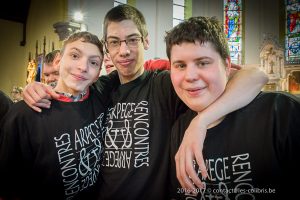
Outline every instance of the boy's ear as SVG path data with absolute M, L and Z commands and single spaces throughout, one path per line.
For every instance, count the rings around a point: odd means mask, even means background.
M 149 49 L 149 37 L 147 36 L 143 39 L 144 49 L 147 50 Z
M 232 72 L 231 67 L 231 61 L 230 57 L 227 57 L 225 61 L 226 67 L 225 65 L 226 76 L 229 77 L 231 76 L 231 70 Z
M 53 65 L 58 67 L 59 69 L 59 65 L 61 58 L 61 54 L 59 53 L 57 53 L 53 61 Z

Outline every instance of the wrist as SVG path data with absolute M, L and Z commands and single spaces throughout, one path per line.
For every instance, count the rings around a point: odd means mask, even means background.
M 198 124 L 202 124 L 200 125 L 206 128 L 208 127 L 211 122 L 210 121 L 208 116 L 203 112 L 198 112 L 198 115 L 196 117 Z

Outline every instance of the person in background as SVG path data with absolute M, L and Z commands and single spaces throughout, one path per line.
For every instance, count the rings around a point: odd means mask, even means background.
M 109 53 L 106 53 L 105 52 L 104 57 L 103 63 L 107 74 L 109 74 L 113 71 L 116 70 L 116 69 L 110 57 Z
M 169 70 L 171 69 L 170 62 L 168 59 L 154 58 L 156 59 L 150 59 L 145 62 L 144 65 L 145 70 Z M 242 69 L 240 65 L 234 64 L 232 63 L 231 69 L 230 70 L 231 76 L 237 72 L 236 70 L 238 70 Z
M 144 65 L 145 70 L 151 70 L 149 71 L 160 70 L 170 70 L 170 65 L 169 60 L 165 59 L 161 59 L 157 58 L 159 59 L 150 59 L 145 62 Z M 116 68 L 113 63 L 110 57 L 109 53 L 105 53 L 104 60 L 104 66 L 106 70 L 107 75 L 108 74 L 115 70 L 116 70 Z
M 145 70 L 170 70 L 170 63 L 168 59 L 162 59 L 158 58 L 156 59 L 150 59 L 145 62 L 144 65 Z
M 23 100 L 22 94 L 23 90 L 23 88 L 19 86 L 13 86 L 13 88 L 11 92 L 11 98 L 14 104 L 15 103 L 16 103 L 22 100 Z
M 168 60 L 166 59 L 148 59 L 144 64 L 145 71 L 146 70 L 150 71 L 159 70 L 170 70 L 170 64 Z M 107 75 L 108 74 L 113 71 L 117 69 L 116 68 L 113 63 L 109 55 L 109 53 L 106 53 L 104 57 L 104 64 L 106 71 Z
M 39 113 L 29 108 L 23 100 L 12 106 L 6 115 L 1 126 L 0 145 L 0 197 L 15 198 L 25 200 L 50 199 L 92 199 L 95 194 L 95 185 L 100 171 L 103 134 L 103 123 L 108 102 L 108 94 L 103 89 L 101 93 L 89 86 L 98 79 L 103 59 L 103 46 L 97 36 L 87 32 L 77 32 L 68 37 L 64 43 L 59 57 L 60 75 L 52 94 L 53 98 L 51 108 Z M 105 90 L 110 92 L 111 88 L 107 86 Z
M 180 158 L 177 152 L 187 128 L 195 116 L 208 110 L 210 106 L 225 92 L 225 87 L 229 84 L 228 79 L 231 64 L 228 44 L 221 24 L 216 18 L 200 17 L 192 17 L 173 28 L 165 37 L 167 53 L 171 63 L 171 79 L 176 92 L 189 109 L 186 113 L 180 116 L 173 126 L 171 141 L 171 183 L 170 198 L 175 200 L 186 199 L 285 199 L 297 191 L 298 184 L 291 183 L 291 179 L 299 180 L 300 159 L 299 155 L 300 149 L 300 100 L 294 96 L 287 93 L 277 92 L 261 92 L 247 105 L 210 123 L 203 147 L 209 178 L 202 177 L 198 166 L 195 162 L 195 170 L 205 185 L 204 189 L 188 190 L 182 188 L 176 177 L 176 168 L 180 168 L 175 161 Z
M 48 53 L 45 57 L 44 59 L 43 72 L 44 79 L 46 84 L 51 86 L 54 87 L 56 86 L 59 76 L 59 61 L 60 55 L 59 57 L 60 51 L 61 50 L 53 50 L 53 51 Z

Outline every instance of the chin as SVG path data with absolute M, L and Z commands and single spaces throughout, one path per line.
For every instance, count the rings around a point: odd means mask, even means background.
M 200 106 L 189 106 L 190 109 L 196 112 L 200 112 L 204 110 L 205 109 Z
M 208 107 L 207 105 L 199 104 L 200 103 L 196 103 L 190 102 L 192 103 L 186 103 L 187 106 L 192 110 L 196 112 L 200 112 L 204 110 L 204 109 Z
M 129 76 L 133 74 L 131 70 L 121 70 L 121 75 L 124 76 Z

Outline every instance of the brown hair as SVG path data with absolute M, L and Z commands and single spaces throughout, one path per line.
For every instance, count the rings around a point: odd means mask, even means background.
M 83 42 L 85 42 L 93 44 L 97 46 L 102 56 L 104 55 L 103 49 L 103 45 L 102 43 L 97 36 L 89 32 L 85 31 L 81 32 L 76 32 L 71 35 L 64 41 L 63 46 L 61 50 L 61 52 L 63 55 L 66 45 L 75 41 L 80 40 Z
M 54 60 L 58 53 L 59 55 L 60 51 L 61 50 L 54 50 L 50 52 L 45 56 L 44 61 L 44 63 L 48 64 L 52 64 Z
M 166 52 L 169 59 L 171 59 L 171 50 L 174 45 L 178 45 L 184 42 L 195 43 L 197 40 L 201 44 L 206 42 L 210 42 L 215 49 L 220 55 L 224 61 L 230 56 L 227 39 L 225 34 L 223 30 L 223 27 L 219 21 L 214 17 L 204 17 L 192 17 L 176 26 L 168 32 L 165 37 L 166 45 Z
M 134 22 L 142 36 L 143 37 L 144 37 L 148 36 L 148 32 L 146 26 L 146 22 L 144 17 L 142 13 L 137 9 L 136 8 L 126 4 L 122 4 L 111 9 L 106 15 L 104 19 L 104 25 L 103 36 L 103 40 L 106 40 L 107 34 L 107 28 L 109 23 L 112 22 L 120 22 L 124 20 L 130 20 Z

